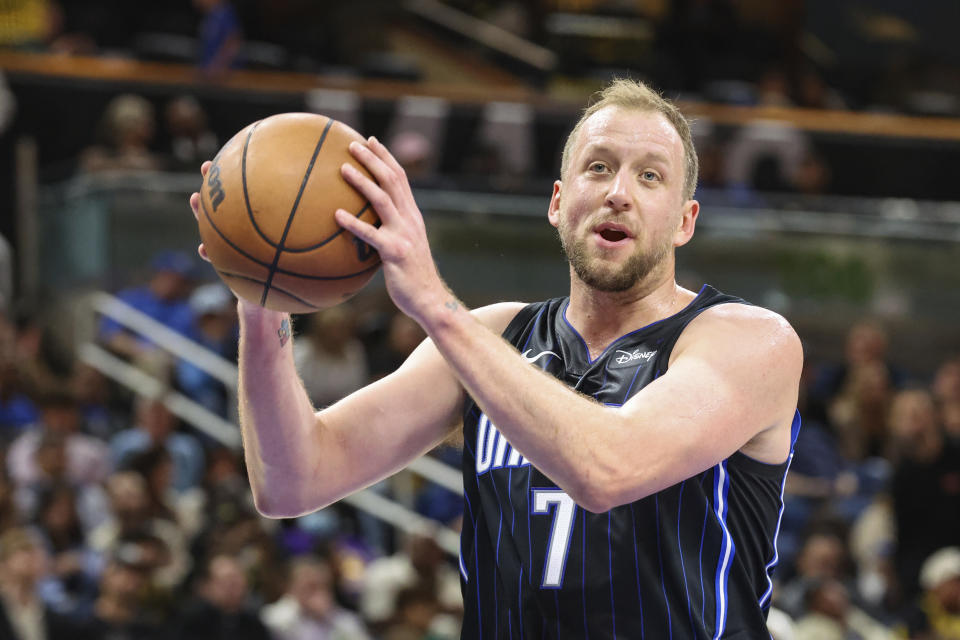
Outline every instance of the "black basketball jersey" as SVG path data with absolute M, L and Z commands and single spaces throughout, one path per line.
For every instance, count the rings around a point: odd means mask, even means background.
M 778 465 L 763 464 L 738 452 L 708 470 L 640 500 L 596 515 L 583 509 L 517 452 L 470 398 L 465 407 L 463 464 L 465 503 L 459 567 L 465 606 L 462 639 L 666 639 L 769 638 L 765 621 L 772 589 L 770 576 L 777 562 L 776 540 L 783 506 L 783 487 L 790 460 Z M 706 286 L 680 313 L 623 335 L 592 361 L 582 338 L 566 319 L 567 297 L 525 306 L 502 334 L 529 362 L 606 405 L 619 406 L 666 370 L 671 351 L 684 327 L 702 311 L 717 304 L 743 301 Z M 791 431 L 794 440 L 800 424 L 797 414 Z

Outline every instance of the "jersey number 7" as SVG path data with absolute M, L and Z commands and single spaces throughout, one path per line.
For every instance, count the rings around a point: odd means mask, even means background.
M 569 495 L 558 489 L 532 489 L 533 505 L 532 514 L 549 514 L 551 505 L 555 505 L 554 514 L 554 519 L 547 551 L 547 556 L 541 586 L 543 588 L 560 588 L 563 577 L 575 515 L 576 504 Z

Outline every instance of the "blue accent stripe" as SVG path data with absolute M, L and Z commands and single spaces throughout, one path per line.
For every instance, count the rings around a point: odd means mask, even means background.
M 546 309 L 548 305 L 544 305 L 538 313 L 534 320 L 533 325 L 524 344 L 520 349 L 520 353 L 526 350 L 528 345 L 534 334 L 542 315 Z
M 791 427 L 791 449 L 781 483 L 779 496 L 780 504 L 775 531 L 773 539 L 773 547 L 774 551 L 772 560 L 765 567 L 765 572 L 768 584 L 767 589 L 758 601 L 759 606 L 763 608 L 769 604 L 768 601 L 771 596 L 773 587 L 772 580 L 772 575 L 779 561 L 778 548 L 777 543 L 784 510 L 784 494 L 786 478 L 794 456 L 793 448 L 799 433 L 801 421 L 801 417 L 798 410 L 795 414 Z
M 475 526 L 475 540 L 474 545 L 475 557 L 474 574 L 477 578 L 475 581 L 477 596 L 478 637 L 483 638 L 482 625 L 482 614 L 483 610 L 481 605 L 480 588 L 480 568 L 478 554 L 478 549 L 479 545 L 476 541 L 477 537 Z M 479 478 L 476 474 L 472 474 L 477 486 L 478 495 L 481 495 L 480 492 Z M 494 577 L 494 588 L 495 586 L 496 577 Z
M 758 603 L 761 608 L 765 606 L 772 593 L 773 586 L 772 581 L 772 573 L 779 560 L 777 544 L 784 508 L 784 493 L 786 477 L 794 456 L 792 451 L 788 458 L 787 465 L 781 483 L 779 495 L 780 506 L 778 512 L 777 523 L 774 534 L 773 541 L 773 547 L 774 551 L 772 559 L 765 567 L 765 574 L 768 582 L 768 586 Z
M 608 565 L 610 590 L 613 637 L 616 638 L 616 625 L 615 602 L 613 584 L 612 558 L 611 529 L 611 522 L 612 516 L 610 511 L 608 511 Z
M 522 581 L 523 571 L 523 567 L 521 562 L 518 580 L 518 613 L 519 617 L 520 639 L 523 640 L 523 633 L 524 629 L 523 622 L 523 603 L 522 598 L 523 586 Z
M 735 551 L 733 541 L 728 529 L 726 521 L 727 510 L 727 498 L 729 487 L 729 477 L 727 473 L 727 461 L 723 460 L 718 466 L 718 472 L 715 478 L 715 511 L 721 526 L 723 534 L 719 560 L 715 579 L 716 609 L 715 632 L 712 640 L 719 640 L 725 629 L 728 602 L 727 585 L 730 564 Z
M 631 521 L 633 536 L 633 545 L 635 561 L 637 586 L 637 593 L 640 616 L 640 624 L 641 640 L 643 640 L 644 635 L 643 614 L 641 587 L 638 554 L 638 550 L 635 515 L 633 503 L 630 503 Z
M 531 517 L 530 513 L 531 509 L 528 506 L 527 513 L 528 537 L 528 553 L 527 560 L 531 568 L 528 578 L 528 582 L 531 587 L 533 586 L 532 580 L 532 576 L 534 573 L 534 560 L 532 552 L 532 536 Z M 527 474 L 527 487 L 526 494 L 528 505 L 530 504 L 532 470 L 529 470 Z
M 679 490 L 677 514 L 677 539 L 678 551 L 681 562 L 681 570 L 683 577 L 685 592 L 688 608 L 688 615 L 691 627 L 691 631 L 694 636 L 696 635 L 692 615 L 690 598 L 687 578 L 684 561 L 684 553 L 681 535 L 682 503 L 682 496 L 686 481 L 682 481 Z
M 581 561 L 582 587 L 583 621 L 584 623 L 584 639 L 589 638 L 589 633 L 587 621 L 587 613 L 585 587 L 586 577 L 586 543 L 587 521 L 587 512 L 578 508 L 577 511 L 581 511 L 583 516 L 582 533 L 583 531 L 582 540 Z
M 707 518 L 710 508 L 709 497 L 705 502 L 705 506 L 699 551 L 699 562 L 698 560 L 701 592 L 701 613 L 700 618 L 701 624 L 704 624 L 705 618 L 705 590 L 703 580 L 703 548 L 706 528 Z M 702 474 L 701 483 L 706 477 L 706 471 Z
M 664 576 L 663 560 L 661 548 L 660 521 L 659 505 L 658 498 L 659 494 L 654 494 L 655 518 L 655 526 L 657 537 L 657 545 L 659 569 L 661 584 L 667 616 L 669 637 L 672 639 L 672 618 L 669 601 L 665 585 Z

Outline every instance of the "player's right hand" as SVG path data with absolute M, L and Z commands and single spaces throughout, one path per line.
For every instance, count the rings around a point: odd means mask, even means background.
M 200 194 L 199 192 L 195 192 L 190 195 L 189 202 L 195 219 L 199 219 Z M 200 171 L 202 177 L 204 180 L 212 164 L 212 161 L 205 161 L 201 166 Z M 210 260 L 202 243 L 198 247 L 198 253 L 202 259 L 210 263 Z

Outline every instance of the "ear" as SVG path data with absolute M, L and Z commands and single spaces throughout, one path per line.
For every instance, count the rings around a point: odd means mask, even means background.
M 560 196 L 562 184 L 560 180 L 556 180 L 553 185 L 553 190 L 548 209 L 548 219 L 551 225 L 558 228 L 560 217 L 559 209 L 560 205 Z
M 673 246 L 677 247 L 685 245 L 694 235 L 696 221 L 698 217 L 700 208 L 699 202 L 695 200 L 687 200 L 683 206 L 680 221 L 673 240 Z

